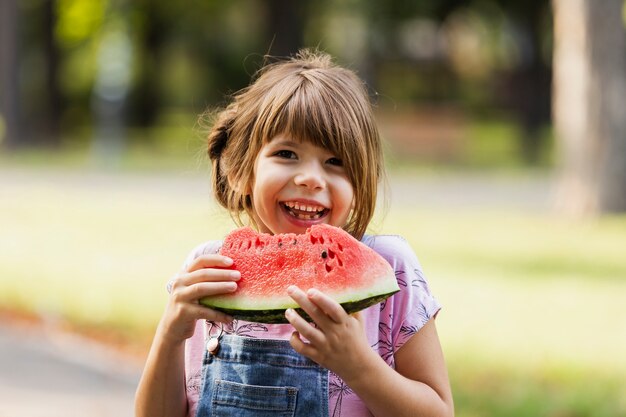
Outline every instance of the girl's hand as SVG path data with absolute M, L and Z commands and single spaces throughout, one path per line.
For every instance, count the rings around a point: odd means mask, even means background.
M 292 286 L 287 290 L 289 294 L 311 318 L 315 322 L 316 326 L 306 321 L 293 309 L 288 309 L 284 315 L 296 330 L 292 335 L 290 342 L 291 346 L 299 353 L 308 357 L 320 365 L 334 372 L 346 382 L 359 375 L 362 365 L 376 355 L 369 345 L 366 338 L 361 314 L 348 315 L 340 304 L 318 290 L 312 289 L 305 293 L 297 287 Z M 301 336 L 307 340 L 302 340 Z
M 233 319 L 224 313 L 210 309 L 199 304 L 199 300 L 207 296 L 234 292 L 237 288 L 236 282 L 240 277 L 239 271 L 227 269 L 233 262 L 230 258 L 216 254 L 197 257 L 186 271 L 178 275 L 171 283 L 171 291 L 168 303 L 163 316 L 159 325 L 159 331 L 165 339 L 175 343 L 182 342 L 193 335 L 197 319 L 202 319 L 221 322 L 229 322 Z

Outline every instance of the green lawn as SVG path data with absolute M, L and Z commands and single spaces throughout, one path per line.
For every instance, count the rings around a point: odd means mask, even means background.
M 546 213 L 529 213 L 499 210 L 451 210 L 392 207 L 376 232 L 404 234 L 418 254 L 434 292 L 444 306 L 438 318 L 438 327 L 447 358 L 459 417 L 482 416 L 626 416 L 626 302 L 626 215 L 574 223 Z M 178 186 L 199 173 L 177 171 L 167 175 L 121 174 L 106 177 L 81 173 L 40 169 L 33 171 L 0 171 L 0 305 L 66 320 L 78 326 L 94 326 L 102 331 L 119 332 L 146 343 L 166 301 L 165 282 L 175 273 L 189 251 L 203 240 L 220 237 L 232 226 L 227 215 L 209 204 L 208 185 L 186 190 Z

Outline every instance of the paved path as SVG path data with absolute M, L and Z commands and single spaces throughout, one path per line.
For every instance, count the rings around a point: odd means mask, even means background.
M 48 330 L 41 326 L 17 326 L 0 322 L 0 417 L 133 417 L 133 402 L 134 392 L 140 373 L 140 366 L 119 354 L 72 335 Z
M 526 174 L 468 173 L 447 172 L 440 174 L 390 174 L 388 191 L 391 203 L 410 204 L 418 207 L 481 208 L 510 208 L 526 210 L 548 210 L 552 204 L 554 185 L 554 180 L 549 174 L 541 172 Z M 97 189 L 140 194 L 165 196 L 190 200 L 196 198 L 204 202 L 210 200 L 209 173 L 198 169 L 191 169 L 174 173 L 114 173 L 57 169 L 38 169 L 32 170 L 16 167 L 0 168 L 0 197 L 3 188 L 19 187 L 24 184 L 71 190 L 90 190 Z

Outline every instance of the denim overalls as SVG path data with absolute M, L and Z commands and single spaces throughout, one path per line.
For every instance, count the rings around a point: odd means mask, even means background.
M 198 405 L 197 417 L 270 417 L 328 417 L 328 371 L 309 359 L 295 352 L 287 340 L 258 339 L 225 334 L 220 337 L 218 349 L 214 354 L 206 350 L 203 365 L 203 386 Z

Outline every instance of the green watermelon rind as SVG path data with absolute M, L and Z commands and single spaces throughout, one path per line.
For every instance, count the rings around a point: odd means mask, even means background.
M 226 313 L 236 319 L 253 322 L 271 324 L 284 324 L 288 322 L 284 315 L 287 308 L 294 308 L 306 321 L 311 321 L 310 317 L 302 309 L 291 306 L 285 306 L 280 308 L 259 310 L 260 309 L 252 309 L 248 310 L 239 308 L 235 309 L 215 306 L 211 304 L 210 308 Z M 352 301 L 340 303 L 348 315 L 362 310 L 385 300 L 399 291 L 399 288 L 395 290 L 356 301 Z
M 263 323 L 273 323 L 267 320 L 284 320 L 284 311 L 289 308 L 299 309 L 298 304 L 286 294 L 285 288 L 285 294 L 280 296 L 272 296 L 256 298 L 244 297 L 238 297 L 236 293 L 222 296 L 213 296 L 201 299 L 200 303 L 207 307 L 224 312 L 238 319 Z M 376 285 L 360 289 L 353 289 L 334 294 L 322 288 L 318 288 L 343 306 L 348 313 L 352 313 L 382 301 L 399 290 L 397 282 L 391 268 L 385 278 L 377 281 Z M 274 317 L 281 314 L 282 318 L 274 319 Z

